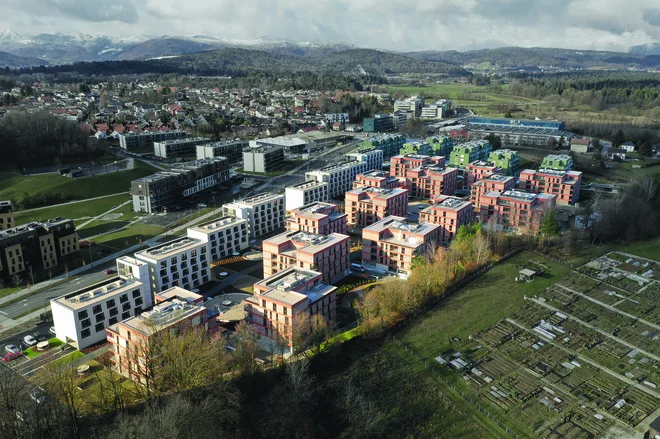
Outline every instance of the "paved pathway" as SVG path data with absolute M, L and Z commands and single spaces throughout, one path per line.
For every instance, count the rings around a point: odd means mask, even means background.
M 83 228 L 94 221 L 101 219 L 104 216 L 132 202 L 133 201 L 129 200 L 116 206 L 107 211 L 100 214 L 98 216 L 94 217 L 79 225 L 76 229 L 79 230 Z
M 124 194 L 129 195 L 125 190 L 124 192 L 116 193 L 97 197 L 89 198 L 82 200 L 76 200 L 64 203 L 58 204 L 29 209 L 26 209 L 15 212 L 19 213 L 35 211 L 57 207 L 64 206 L 72 204 L 87 202 L 93 200 L 101 199 L 115 196 Z
M 262 265 L 257 264 L 246 268 L 238 272 L 233 273 L 217 285 L 211 289 L 206 293 L 206 296 L 211 297 L 218 294 L 226 287 L 231 285 L 236 280 L 258 269 L 263 269 Z

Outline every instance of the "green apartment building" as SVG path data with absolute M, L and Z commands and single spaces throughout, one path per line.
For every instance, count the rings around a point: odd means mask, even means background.
M 573 160 L 571 156 L 564 154 L 560 154 L 556 155 L 552 154 L 553 155 L 547 155 L 543 160 L 541 167 L 541 169 L 549 169 L 563 171 L 569 171 L 573 169 Z
M 426 140 L 431 146 L 433 150 L 433 154 L 431 155 L 436 155 L 440 156 L 449 157 L 453 149 L 453 142 L 451 137 L 445 136 L 433 136 L 426 139 Z
M 415 155 L 426 155 L 431 156 L 435 155 L 431 144 L 426 141 L 420 140 L 408 140 L 399 151 L 399 155 L 417 154 Z
M 360 149 L 370 149 L 374 148 L 383 151 L 383 160 L 388 160 L 393 156 L 398 155 L 401 148 L 403 148 L 406 141 L 406 137 L 399 135 L 383 135 L 372 137 L 361 144 Z
M 490 153 L 488 161 L 493 162 L 495 166 L 501 168 L 505 175 L 510 176 L 517 176 L 519 172 L 519 165 L 520 161 L 519 152 L 507 149 L 500 149 Z
M 459 145 L 454 146 L 450 156 L 449 165 L 463 170 L 469 163 L 481 160 L 486 162 L 492 150 L 492 146 L 488 141 L 482 140 L 478 140 Z

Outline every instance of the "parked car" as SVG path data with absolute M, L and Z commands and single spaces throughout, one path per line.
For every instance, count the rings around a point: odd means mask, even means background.
M 31 335 L 25 335 L 23 339 L 23 343 L 24 343 L 28 346 L 33 346 L 37 344 L 37 340 Z
M 2 358 L 2 362 L 6 363 L 21 357 L 22 356 L 22 352 L 18 351 L 20 352 L 12 352 L 7 354 L 3 357 Z
M 103 272 L 107 275 L 109 275 L 115 273 L 115 270 L 113 269 L 107 269 Z
M 204 208 L 208 207 L 207 204 L 201 203 L 200 203 L 196 206 L 199 208 Z
M 54 326 L 49 328 L 49 333 L 55 336 L 56 334 L 56 330 Z
M 19 348 L 15 345 L 11 344 L 9 344 L 5 346 L 5 351 L 9 353 L 16 353 L 20 352 Z
M 364 267 L 360 264 L 355 263 L 351 263 L 351 267 L 350 267 L 352 271 L 356 271 L 359 272 L 364 273 L 365 271 Z
M 38 342 L 47 341 L 48 339 L 48 337 L 40 333 L 34 333 L 33 336 L 37 341 Z

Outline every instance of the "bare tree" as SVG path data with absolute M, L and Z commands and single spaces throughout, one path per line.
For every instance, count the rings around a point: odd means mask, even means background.
M 21 274 L 16 273 L 11 276 L 11 277 L 13 285 L 17 288 L 21 285 L 23 281 L 22 276 L 19 275 Z
M 76 369 L 81 363 L 77 360 L 69 363 L 60 361 L 53 362 L 44 368 L 44 372 L 41 379 L 42 387 L 52 393 L 54 397 L 60 401 L 66 406 L 73 435 L 76 439 L 80 437 L 79 424 L 81 398 L 78 394 L 78 386 Z
M 33 287 L 36 282 L 36 273 L 31 265 L 28 268 L 27 272 L 29 281 Z
M 234 352 L 232 358 L 234 364 L 240 373 L 246 375 L 252 375 L 257 371 L 258 365 L 256 361 L 258 349 L 256 335 L 247 323 L 242 322 L 237 325 L 235 332 L 231 338 L 231 343 L 234 348 Z
M 333 328 L 329 323 L 324 316 L 317 314 L 311 315 L 306 312 L 298 312 L 292 318 L 292 337 L 294 353 L 303 355 L 309 357 L 316 355 L 328 349 L 333 332 Z

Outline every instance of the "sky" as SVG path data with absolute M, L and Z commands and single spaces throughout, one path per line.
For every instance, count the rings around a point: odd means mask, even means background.
M 346 42 L 357 46 L 402 51 L 433 50 L 462 50 L 508 46 L 569 48 L 625 51 L 631 46 L 660 40 L 660 0 L 332 0 L 111 0 L 2 0 L 0 30 L 7 29 L 22 35 L 59 32 L 126 37 L 137 35 L 209 35 L 222 38 L 249 39 L 262 37 L 300 41 Z

